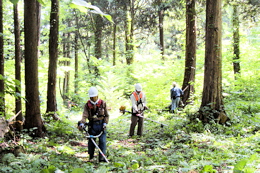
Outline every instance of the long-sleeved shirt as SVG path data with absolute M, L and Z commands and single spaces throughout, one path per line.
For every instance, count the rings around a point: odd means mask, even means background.
M 180 88 L 176 87 L 172 88 L 170 91 L 171 99 L 173 99 L 174 93 L 175 92 L 176 93 L 175 97 L 179 97 L 183 95 L 184 94 L 182 90 Z
M 135 94 L 131 94 L 130 99 L 132 104 L 133 112 L 134 113 L 138 112 L 140 110 L 144 110 L 144 106 L 145 107 L 147 103 L 146 101 L 146 97 L 144 93 L 142 92 L 139 93 L 139 94 L 135 91 L 137 95 L 138 99 L 137 101 L 134 95 Z M 142 93 L 142 98 L 140 98 L 140 94 Z
M 89 121 L 93 121 L 104 120 L 104 123 L 108 124 L 109 118 L 108 110 L 107 109 L 106 102 L 100 99 L 99 100 L 96 104 L 91 103 L 90 99 L 86 104 L 85 103 L 84 110 L 82 116 L 81 122 L 84 123 L 85 123 L 87 118 Z

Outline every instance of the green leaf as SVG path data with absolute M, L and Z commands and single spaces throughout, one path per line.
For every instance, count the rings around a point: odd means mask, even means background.
M 82 12 L 83 12 L 87 13 L 89 8 L 90 10 L 90 12 L 98 14 L 102 16 L 105 16 L 107 19 L 108 20 L 113 23 L 112 18 L 110 15 L 106 14 L 100 10 L 97 6 L 91 5 L 91 4 L 86 2 L 82 0 L 73 0 L 72 3 L 71 5 L 70 3 L 70 7 L 75 8 L 81 11 Z
M 19 0 L 11 0 L 9 1 L 15 5 L 17 4 Z
M 50 173 L 48 169 L 44 169 L 39 172 L 41 173 Z
M 41 172 L 39 173 L 54 173 L 56 171 L 56 167 L 52 165 L 51 165 L 46 169 L 41 170 Z
M 41 0 L 37 0 L 40 4 L 45 6 L 45 3 Z
M 85 173 L 84 169 L 82 168 L 77 168 L 73 169 L 71 173 Z
M 115 162 L 114 165 L 116 167 L 122 167 L 122 169 L 125 165 L 125 163 L 121 162 Z
M 199 172 L 202 173 L 213 173 L 217 172 L 215 169 L 214 170 L 212 165 L 205 165 L 201 171 Z
M 70 7 L 73 8 L 78 9 L 80 12 L 87 13 L 89 10 L 83 6 L 78 5 L 74 4 L 70 4 Z
M 242 171 L 245 167 L 247 163 L 247 159 L 243 159 L 239 161 L 238 161 L 236 165 L 234 167 L 234 172 L 236 173 L 236 171 Z
M 134 163 L 131 167 L 132 169 L 136 169 L 139 168 L 139 164 L 138 163 Z
M 98 173 L 102 173 L 107 172 L 107 168 L 104 166 L 101 167 L 97 170 L 94 172 Z

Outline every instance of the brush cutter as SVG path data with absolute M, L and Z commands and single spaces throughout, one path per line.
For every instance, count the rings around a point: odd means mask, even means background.
M 165 126 L 169 126 L 165 124 L 159 122 L 146 117 L 142 116 L 142 114 L 137 114 L 135 115 L 144 119 L 146 119 L 152 121 L 161 125 L 161 127 Z M 133 113 L 130 111 L 124 110 L 127 108 L 125 106 L 121 106 L 119 110 L 120 110 L 120 113 L 121 111 L 124 115 L 126 111 L 128 113 Z
M 108 164 L 110 162 L 108 160 L 102 151 L 101 150 L 96 143 L 93 138 L 97 138 L 101 136 L 103 133 L 103 131 L 99 132 L 101 133 L 97 135 L 96 136 L 92 135 L 89 134 L 85 127 L 87 126 L 84 126 L 83 129 L 86 133 L 88 135 L 86 137 L 90 139 L 98 150 L 99 150 L 100 153 Z

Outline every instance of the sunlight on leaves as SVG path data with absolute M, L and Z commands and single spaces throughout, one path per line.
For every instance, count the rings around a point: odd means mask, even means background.
M 98 14 L 102 16 L 105 16 L 107 19 L 108 20 L 111 22 L 113 22 L 112 19 L 113 18 L 109 15 L 102 12 L 97 6 L 91 5 L 91 4 L 86 2 L 82 0 L 74 0 L 71 2 L 73 3 L 69 5 L 73 8 L 75 8 L 81 11 L 82 12 L 87 13 L 89 10 L 90 8 L 90 12 Z

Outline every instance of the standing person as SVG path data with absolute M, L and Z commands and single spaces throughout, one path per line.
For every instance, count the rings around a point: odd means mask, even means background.
M 79 130 L 80 128 L 81 131 L 84 126 L 84 125 L 88 120 L 88 132 L 89 134 L 94 136 L 99 134 L 103 131 L 102 135 L 99 138 L 99 147 L 105 156 L 106 154 L 106 127 L 108 123 L 109 117 L 109 115 L 107 109 L 106 102 L 98 98 L 98 91 L 96 87 L 91 87 L 88 92 L 90 98 L 85 105 L 84 108 L 81 121 L 78 122 Z M 93 142 L 89 139 L 88 143 L 88 147 L 89 161 L 93 161 L 94 156 L 95 146 Z M 105 158 L 99 153 L 99 161 L 101 162 L 105 162 Z
M 171 113 L 172 113 L 176 112 L 174 111 L 177 110 L 180 100 L 180 98 L 183 94 L 182 88 L 181 90 L 178 86 L 177 88 L 177 83 L 175 82 L 172 83 L 173 87 L 170 91 L 171 101 L 172 99 L 171 109 Z
M 131 122 L 129 134 L 129 137 L 131 137 L 134 135 L 134 131 L 137 124 L 138 123 L 137 135 L 142 136 L 143 132 L 143 124 L 144 118 L 139 117 L 138 115 L 144 116 L 144 112 L 142 112 L 146 109 L 148 109 L 146 106 L 146 97 L 144 93 L 142 92 L 142 88 L 141 84 L 137 83 L 135 86 L 135 90 L 131 95 L 130 97 L 132 105 L 132 111 Z

